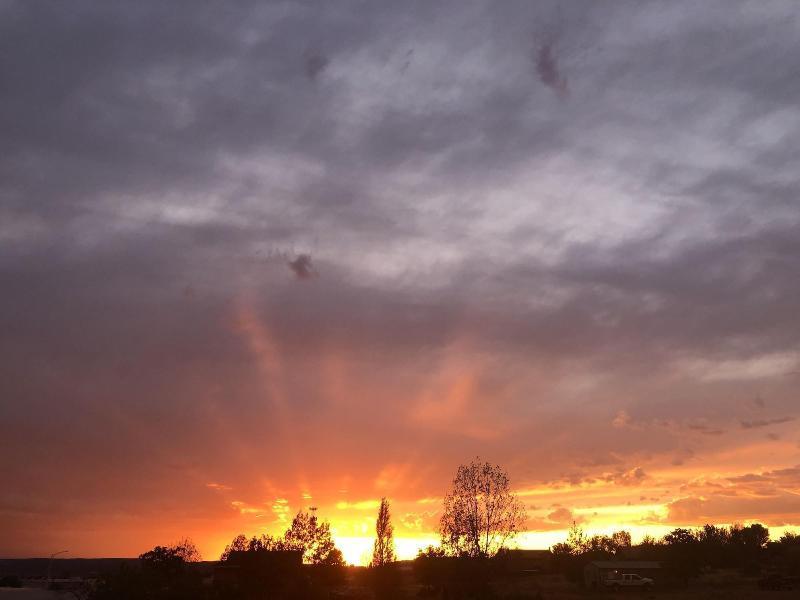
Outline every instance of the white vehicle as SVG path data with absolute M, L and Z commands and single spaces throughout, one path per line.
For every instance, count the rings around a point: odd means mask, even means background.
M 605 583 L 607 587 L 609 587 L 615 591 L 619 591 L 623 589 L 639 589 L 645 591 L 651 589 L 654 583 L 652 579 L 640 576 L 637 574 L 621 574 L 623 575 L 607 579 Z

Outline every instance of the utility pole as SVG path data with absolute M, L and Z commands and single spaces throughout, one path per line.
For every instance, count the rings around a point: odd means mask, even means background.
M 68 550 L 63 550 L 58 552 L 57 552 L 50 555 L 50 559 L 48 564 L 47 581 L 47 588 L 49 589 L 52 583 L 51 574 L 52 565 L 53 559 L 57 556 L 68 552 Z

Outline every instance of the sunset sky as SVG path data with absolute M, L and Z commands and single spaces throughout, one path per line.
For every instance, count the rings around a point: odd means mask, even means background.
M 0 556 L 132 556 L 188 535 L 212 561 L 236 534 L 280 533 L 299 509 L 315 506 L 330 523 L 348 561 L 359 563 L 369 550 L 380 497 L 389 497 L 400 557 L 434 541 L 441 503 L 458 465 L 477 456 L 506 468 L 530 518 L 518 544 L 539 549 L 562 539 L 573 520 L 592 533 L 618 528 L 657 535 L 677 526 L 759 520 L 776 532 L 800 525 L 800 15 L 794 1 L 430 2 L 40 2 L 0 1 Z

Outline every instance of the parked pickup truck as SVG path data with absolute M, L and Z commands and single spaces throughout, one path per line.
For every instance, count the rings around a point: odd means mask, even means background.
M 637 574 L 621 574 L 623 575 L 613 578 L 607 579 L 605 582 L 605 586 L 614 590 L 615 591 L 619 591 L 623 589 L 635 589 L 645 591 L 650 590 L 655 582 L 652 579 L 640 576 Z

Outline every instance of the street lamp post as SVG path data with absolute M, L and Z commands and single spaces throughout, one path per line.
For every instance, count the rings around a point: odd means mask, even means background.
M 68 550 L 64 550 L 51 554 L 48 565 L 47 580 L 47 584 L 48 590 L 52 583 L 51 576 L 51 572 L 53 559 L 57 556 L 68 552 Z

